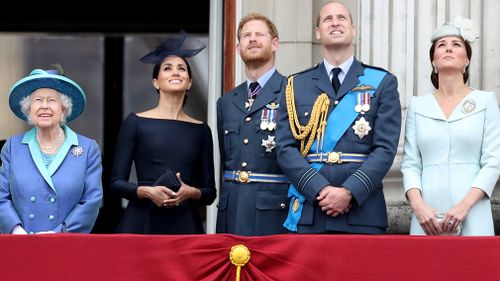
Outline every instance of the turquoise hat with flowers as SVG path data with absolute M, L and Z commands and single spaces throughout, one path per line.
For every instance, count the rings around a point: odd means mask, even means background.
M 9 105 L 13 113 L 22 120 L 27 121 L 27 117 L 22 112 L 20 103 L 22 99 L 28 96 L 33 92 L 41 88 L 51 88 L 71 98 L 72 102 L 72 109 L 71 114 L 67 117 L 66 121 L 70 121 L 75 119 L 83 112 L 86 102 L 86 97 L 81 87 L 74 81 L 62 75 L 62 70 L 50 70 L 34 69 L 29 76 L 23 78 L 15 83 L 10 90 L 9 95 Z

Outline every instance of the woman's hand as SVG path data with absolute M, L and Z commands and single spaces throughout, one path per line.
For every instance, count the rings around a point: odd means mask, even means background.
M 437 211 L 426 204 L 422 201 L 414 206 L 412 206 L 413 210 L 418 221 L 423 229 L 427 235 L 441 235 L 439 234 L 444 231 L 439 220 L 435 216 Z
M 161 207 L 167 207 L 167 200 L 168 200 L 174 197 L 176 193 L 164 186 L 139 186 L 137 191 L 138 195 L 138 197 L 142 199 L 146 198 L 151 200 L 156 206 Z
M 200 190 L 194 187 L 190 186 L 183 182 L 180 176 L 180 173 L 176 174 L 179 179 L 181 183 L 181 187 L 179 189 L 177 193 L 173 192 L 173 194 L 170 199 L 166 200 L 165 203 L 165 207 L 173 207 L 178 206 L 183 202 L 189 199 L 198 200 L 201 198 L 201 194 Z
M 453 207 L 445 214 L 443 219 L 442 222 L 442 227 L 444 232 L 449 232 L 453 233 L 457 232 L 458 228 L 468 214 L 470 209 L 463 203 L 461 202 Z

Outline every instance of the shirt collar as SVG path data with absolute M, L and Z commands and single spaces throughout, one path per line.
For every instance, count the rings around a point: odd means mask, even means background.
M 332 75 L 332 69 L 336 67 L 338 67 L 342 70 L 341 71 L 338 76 L 340 82 L 342 83 L 354 60 L 354 56 L 350 56 L 346 61 L 341 64 L 337 66 L 335 66 L 327 62 L 325 58 L 323 61 L 325 67 L 331 81 Z
M 262 89 L 274 73 L 277 70 L 273 67 L 270 69 L 259 78 L 258 77 L 257 81 Z M 254 82 L 250 80 L 247 80 L 247 90 L 249 89 L 250 83 Z

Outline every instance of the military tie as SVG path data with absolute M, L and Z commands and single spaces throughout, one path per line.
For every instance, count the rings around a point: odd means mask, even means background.
M 340 82 L 338 76 L 341 70 L 340 68 L 333 68 L 332 71 L 333 77 L 331 82 L 334 90 L 337 95 L 338 90 L 340 87 Z

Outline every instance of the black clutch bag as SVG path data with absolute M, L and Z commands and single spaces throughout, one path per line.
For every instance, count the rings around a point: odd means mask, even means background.
M 165 186 L 175 192 L 176 192 L 180 189 L 181 185 L 181 183 L 179 179 L 173 171 L 169 169 L 166 169 L 164 173 L 153 183 L 153 186 Z

